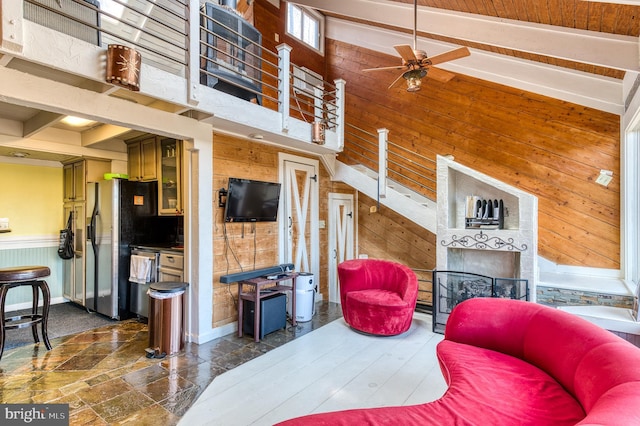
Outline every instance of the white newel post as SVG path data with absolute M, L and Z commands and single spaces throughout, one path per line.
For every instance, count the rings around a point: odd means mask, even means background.
M 282 131 L 286 133 L 289 128 L 290 98 L 289 83 L 290 85 L 290 52 L 292 48 L 286 44 L 282 44 L 277 46 L 279 62 L 278 67 L 278 88 L 279 112 L 281 113 L 282 123 Z
M 2 1 L 0 4 L 0 15 L 2 18 L 2 23 L 0 27 L 2 33 L 1 46 L 4 49 L 10 50 L 21 54 L 23 47 L 23 1 Z M 5 56 L 5 60 L 9 60 L 12 59 Z
M 189 55 L 187 59 L 188 62 L 187 67 L 188 71 L 187 86 L 187 92 L 188 96 L 187 100 L 190 105 L 196 105 L 199 103 L 198 92 L 200 84 L 200 70 L 199 66 L 200 62 L 200 9 L 195 7 L 189 7 L 189 22 L 188 26 L 189 32 Z
M 378 133 L 379 156 L 378 173 L 378 194 L 380 198 L 386 198 L 387 178 L 387 156 L 388 128 L 377 129 Z
M 321 86 L 315 86 L 314 89 L 314 94 L 313 98 L 314 106 L 314 122 L 322 122 L 326 125 L 324 113 L 324 106 L 325 102 L 324 97 L 324 88 Z
M 345 118 L 345 91 L 346 81 L 342 79 L 338 79 L 334 81 L 336 89 L 336 131 L 338 143 L 338 151 L 342 151 L 344 144 Z

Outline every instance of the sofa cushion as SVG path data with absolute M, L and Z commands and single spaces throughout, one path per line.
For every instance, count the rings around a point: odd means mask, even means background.
M 352 307 L 356 307 L 360 308 L 364 306 L 372 305 L 373 309 L 400 310 L 406 309 L 409 306 L 407 302 L 402 299 L 399 294 L 392 291 L 380 289 L 367 289 L 369 290 L 364 290 L 349 292 L 347 295 L 347 304 Z
M 482 424 L 501 425 L 573 425 L 585 417 L 585 413 L 578 401 L 557 382 L 545 372 L 522 360 L 496 351 L 445 340 L 438 344 L 438 356 L 445 379 L 450 386 L 443 398 L 433 404 L 443 403 L 461 419 L 466 419 L 467 424 L 475 424 L 474 419 L 482 418 Z
M 358 330 L 373 334 L 384 335 L 395 335 L 405 332 L 410 326 L 412 318 L 413 306 L 404 301 L 398 294 L 392 291 L 380 289 L 370 289 L 350 292 L 346 296 L 346 305 L 348 308 L 345 318 L 349 325 Z
M 580 404 L 546 373 L 519 359 L 493 351 L 449 341 L 438 343 L 438 356 L 443 374 L 450 387 L 442 398 L 425 404 L 347 410 L 303 416 L 280 423 L 279 426 L 303 425 L 308 426 L 350 426 L 354 425 L 425 426 L 459 425 L 480 426 L 514 425 L 551 426 L 574 425 L 586 416 Z

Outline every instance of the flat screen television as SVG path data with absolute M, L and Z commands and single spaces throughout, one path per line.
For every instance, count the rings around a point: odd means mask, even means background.
M 225 214 L 225 222 L 272 222 L 277 220 L 277 215 L 281 184 L 277 183 L 235 178 L 229 178 L 229 184 L 226 201 Z

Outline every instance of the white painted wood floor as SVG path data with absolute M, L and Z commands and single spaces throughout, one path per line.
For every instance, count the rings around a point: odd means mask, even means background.
M 435 345 L 443 339 L 442 335 L 432 333 L 431 316 L 416 312 L 409 331 L 400 336 L 378 337 L 361 334 L 350 329 L 343 319 L 339 319 L 219 376 L 212 382 L 179 422 L 179 426 L 214 425 L 271 425 L 279 421 L 307 414 L 354 408 L 419 404 L 439 398 L 447 388 L 440 371 L 435 354 Z

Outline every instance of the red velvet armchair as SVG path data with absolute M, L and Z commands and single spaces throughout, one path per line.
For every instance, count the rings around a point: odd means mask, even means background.
M 340 293 L 343 315 L 347 324 L 356 330 L 371 334 L 387 336 L 397 335 L 406 332 L 410 327 L 417 300 L 418 288 L 418 282 L 415 273 L 407 266 L 386 260 L 374 259 L 356 259 L 343 262 L 338 265 L 338 274 L 340 282 Z

